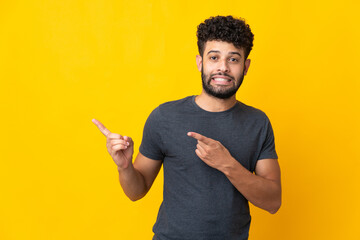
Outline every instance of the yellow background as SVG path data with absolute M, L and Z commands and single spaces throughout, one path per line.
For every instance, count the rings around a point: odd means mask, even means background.
M 163 102 L 199 94 L 201 90 L 200 74 L 195 65 L 197 25 L 210 16 L 230 14 L 247 19 L 255 35 L 251 67 L 237 95 L 240 101 L 263 110 L 270 117 L 275 133 L 276 146 L 282 171 L 283 205 L 277 214 L 272 215 L 251 205 L 252 219 L 250 239 L 263 240 L 296 239 L 359 239 L 360 196 L 359 189 L 360 156 L 359 73 L 359 1 L 308 1 L 160 1 L 115 1 L 83 1 L 60 0 L 56 1 L 0 1 L 0 109 L 1 113 L 0 178 L 0 239 L 151 239 L 153 226 L 162 197 L 162 172 L 146 197 L 134 203 L 127 199 L 119 185 L 116 167 L 106 150 L 105 139 L 90 120 L 96 118 L 103 122 L 111 131 L 132 136 L 135 142 L 136 154 L 140 143 L 143 126 L 148 115 L 154 108 Z

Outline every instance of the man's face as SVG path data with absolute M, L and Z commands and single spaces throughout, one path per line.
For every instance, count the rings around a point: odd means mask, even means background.
M 222 99 L 227 99 L 233 96 L 237 91 L 241 85 L 244 77 L 246 74 L 250 64 L 250 58 L 245 61 L 244 50 L 237 48 L 231 43 L 219 41 L 208 41 L 205 46 L 203 57 L 197 55 L 197 63 L 199 71 L 201 71 L 203 88 L 207 94 Z

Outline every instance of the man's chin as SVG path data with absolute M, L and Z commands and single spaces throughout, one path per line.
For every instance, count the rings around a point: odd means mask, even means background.
M 213 97 L 225 100 L 226 99 L 228 99 L 232 97 L 236 94 L 237 91 L 227 91 L 223 92 L 219 91 L 215 91 L 208 89 L 204 89 L 207 94 Z

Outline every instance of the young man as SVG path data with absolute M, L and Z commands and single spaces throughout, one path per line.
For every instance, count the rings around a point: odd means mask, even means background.
M 261 111 L 236 100 L 236 94 L 250 66 L 250 59 L 247 58 L 253 46 L 253 35 L 248 25 L 241 19 L 230 17 L 217 16 L 206 20 L 198 26 L 197 36 L 200 55 L 196 56 L 197 66 L 202 75 L 203 90 L 200 95 L 162 104 L 151 113 L 144 127 L 143 139 L 136 159 L 132 164 L 133 143 L 130 137 L 112 133 L 96 120 L 92 120 L 107 138 L 107 149 L 118 167 L 120 183 L 126 195 L 133 201 L 140 199 L 148 192 L 162 165 L 164 169 L 164 185 L 163 200 L 153 230 L 155 234 L 153 239 L 182 239 L 207 239 L 247 239 L 251 220 L 248 201 L 274 215 L 281 206 L 281 193 L 280 170 L 275 149 L 274 136 L 270 122 L 266 115 Z

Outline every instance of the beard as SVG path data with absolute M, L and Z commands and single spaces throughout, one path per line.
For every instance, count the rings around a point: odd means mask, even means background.
M 202 81 L 203 89 L 204 89 L 206 93 L 214 97 L 222 99 L 227 99 L 233 96 L 237 92 L 243 81 L 245 68 L 244 68 L 243 72 L 239 77 L 239 79 L 237 83 L 235 79 L 235 78 L 225 73 L 219 73 L 213 74 L 209 76 L 203 73 L 203 67 L 201 73 Z M 221 87 L 215 88 L 215 87 L 211 85 L 211 80 L 214 75 L 223 75 L 231 78 L 233 83 L 234 83 L 233 86 L 229 87 Z

